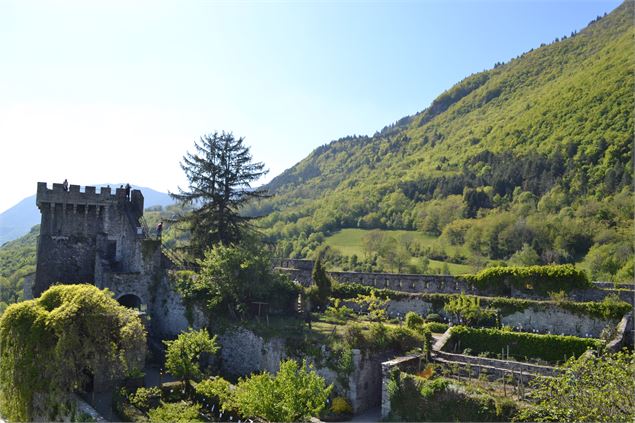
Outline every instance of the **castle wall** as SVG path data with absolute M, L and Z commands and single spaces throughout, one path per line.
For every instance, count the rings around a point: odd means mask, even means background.
M 437 293 L 458 294 L 463 293 L 472 295 L 491 296 L 497 296 L 485 289 L 480 289 L 461 278 L 447 275 L 431 275 L 363 272 L 347 272 L 333 271 L 328 274 L 340 283 L 354 283 L 380 289 L 389 289 L 402 292 L 415 293 Z M 607 288 L 607 284 L 601 282 L 588 289 L 579 289 L 570 291 L 567 296 L 576 301 L 600 301 L 609 295 L 617 295 L 624 301 L 633 304 L 635 299 L 632 285 L 625 285 L 626 289 Z M 312 282 L 311 271 L 309 267 L 310 260 L 279 259 L 274 262 L 277 270 L 289 276 L 289 278 L 305 286 L 309 286 Z M 531 299 L 544 299 L 544 296 L 522 291 L 512 288 L 509 293 L 511 297 Z

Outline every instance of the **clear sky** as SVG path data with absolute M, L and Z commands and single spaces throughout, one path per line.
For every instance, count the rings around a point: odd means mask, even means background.
M 186 183 L 178 162 L 200 135 L 217 130 L 233 131 L 235 135 L 244 136 L 256 160 L 265 162 L 270 171 L 267 180 L 296 163 L 316 147 L 346 135 L 372 133 L 402 117 L 424 109 L 438 95 L 463 78 L 583 27 L 591 20 L 621 4 L 614 0 L 558 1 L 287 1 L 267 2 L 245 1 L 116 1 L 34 2 L 18 0 L 0 3 L 0 212 L 35 192 L 37 181 L 60 182 L 66 178 L 76 184 L 129 182 L 167 192 Z

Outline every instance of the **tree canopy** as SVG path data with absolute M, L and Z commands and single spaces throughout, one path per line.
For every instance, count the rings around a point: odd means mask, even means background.
M 0 413 L 12 421 L 29 421 L 37 414 L 54 420 L 57 412 L 61 412 L 71 392 L 84 390 L 93 375 L 106 379 L 124 376 L 130 370 L 142 368 L 145 357 L 145 330 L 136 312 L 119 305 L 108 291 L 103 291 L 92 285 L 57 285 L 44 292 L 39 298 L 10 305 L 0 319 Z
M 242 137 L 236 139 L 232 133 L 216 132 L 202 136 L 195 144 L 195 151 L 184 156 L 181 166 L 189 182 L 188 190 L 179 188 L 179 193 L 171 193 L 172 197 L 181 202 L 197 207 L 193 212 L 182 217 L 182 220 L 189 222 L 192 235 L 191 244 L 192 252 L 199 257 L 212 245 L 219 243 L 227 245 L 240 241 L 243 237 L 243 232 L 248 226 L 249 217 L 240 215 L 240 209 L 249 199 L 265 197 L 267 191 L 260 189 L 251 189 L 250 184 L 265 174 L 264 164 L 260 162 L 253 162 L 251 154 Z
M 216 341 L 216 336 L 210 338 L 209 334 L 205 328 L 197 331 L 191 330 L 181 333 L 175 340 L 167 341 L 163 341 L 167 347 L 165 369 L 176 377 L 182 380 L 186 389 L 189 389 L 189 381 L 201 377 L 202 373 L 198 362 L 202 353 L 205 352 L 212 354 L 216 353 L 219 348 Z
M 239 381 L 234 394 L 234 401 L 243 416 L 256 416 L 271 421 L 288 422 L 305 421 L 310 417 L 317 416 L 326 405 L 326 401 L 332 389 L 332 385 L 326 386 L 324 379 L 311 369 L 307 370 L 307 364 L 304 360 L 301 365 L 292 360 L 281 362 L 279 372 L 274 376 L 266 372 Z
M 517 421 L 557 421 L 580 422 L 592 421 L 601 422 L 632 422 L 635 418 L 635 399 L 633 395 L 635 391 L 635 359 L 632 353 L 620 352 L 597 357 L 584 355 L 577 359 L 570 359 L 564 366 L 564 371 L 560 376 L 537 379 L 533 384 L 532 398 L 536 402 L 536 406 L 525 410 L 517 417 Z

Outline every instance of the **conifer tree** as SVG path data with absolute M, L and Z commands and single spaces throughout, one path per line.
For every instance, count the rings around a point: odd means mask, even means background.
M 195 144 L 195 151 L 184 156 L 181 166 L 189 182 L 188 190 L 178 188 L 179 194 L 171 193 L 172 197 L 182 203 L 195 206 L 195 211 L 178 219 L 189 223 L 192 237 L 190 247 L 195 256 L 202 257 L 205 250 L 215 244 L 228 245 L 238 243 L 244 236 L 249 226 L 250 217 L 240 215 L 240 208 L 249 200 L 268 196 L 265 190 L 251 188 L 250 184 L 267 173 L 262 162 L 253 162 L 249 147 L 245 146 L 243 137 L 236 139 L 232 133 L 222 131 L 202 136 Z
M 321 306 L 326 306 L 328 299 L 331 294 L 332 290 L 332 284 L 331 280 L 329 276 L 326 272 L 323 266 L 320 257 L 315 262 L 314 267 L 312 271 L 312 278 L 317 288 L 317 294 L 318 300 Z

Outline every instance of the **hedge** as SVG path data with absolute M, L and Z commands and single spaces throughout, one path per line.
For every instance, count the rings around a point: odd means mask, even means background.
M 456 345 L 460 342 L 460 349 L 470 349 L 473 354 L 488 353 L 497 354 L 504 350 L 506 353 L 508 345 L 510 356 L 520 358 L 524 357 L 541 359 L 553 363 L 564 360 L 565 354 L 568 358 L 572 356 L 579 357 L 588 349 L 601 350 L 604 346 L 604 341 L 570 336 L 533 334 L 529 333 L 505 331 L 497 329 L 480 329 L 463 326 L 456 326 L 451 328 L 451 344 Z
M 546 296 L 550 292 L 564 291 L 568 292 L 574 289 L 582 289 L 591 288 L 592 284 L 584 271 L 576 269 L 571 263 L 563 265 L 531 266 L 490 267 L 474 275 L 465 275 L 461 277 L 474 284 L 477 288 L 496 293 L 510 295 L 512 287 L 524 291 Z

